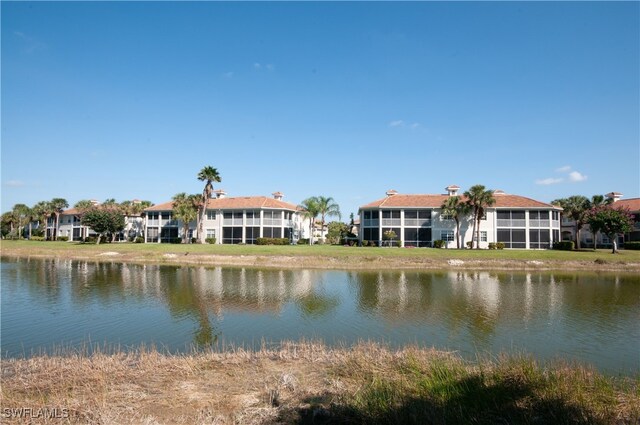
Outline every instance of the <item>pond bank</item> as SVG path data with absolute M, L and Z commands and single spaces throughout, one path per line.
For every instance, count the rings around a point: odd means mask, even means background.
M 16 245 L 3 240 L 0 252 L 1 256 L 24 258 L 58 258 L 87 261 L 151 264 L 258 267 L 263 268 L 274 268 L 356 270 L 408 270 L 412 269 L 435 270 L 529 270 L 534 271 L 555 270 L 640 272 L 640 251 L 631 251 L 616 255 L 600 252 L 576 252 L 536 251 L 530 252 L 498 251 L 438 250 L 434 249 L 368 248 L 323 247 L 314 253 L 314 247 L 301 247 L 297 253 L 295 247 L 273 247 L 269 248 L 251 247 L 215 248 L 207 252 L 207 246 L 197 245 L 165 245 L 161 247 L 123 244 L 93 245 L 69 245 L 62 248 L 51 243 L 29 246 L 29 242 Z
M 2 423 L 23 423 L 28 408 L 30 414 L 57 414 L 47 423 L 165 423 L 188 424 L 213 423 L 221 424 L 318 423 L 538 423 L 631 424 L 640 421 L 639 378 L 610 378 L 584 367 L 564 364 L 542 365 L 524 356 L 501 356 L 496 360 L 466 363 L 454 354 L 410 347 L 392 350 L 377 344 L 362 344 L 349 348 L 330 348 L 319 343 L 287 342 L 276 348 L 248 351 L 239 348 L 182 355 L 164 354 L 152 349 L 89 355 L 76 351 L 55 356 L 39 356 L 28 359 L 2 359 Z

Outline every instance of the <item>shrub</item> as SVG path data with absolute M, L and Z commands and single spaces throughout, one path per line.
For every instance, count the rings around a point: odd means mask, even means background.
M 174 244 L 178 244 L 182 243 L 182 239 L 178 237 L 176 238 L 172 238 L 170 241 L 170 243 Z
M 256 244 L 259 245 L 288 245 L 289 243 L 289 239 L 287 238 L 257 238 L 256 240 Z M 298 241 L 298 244 L 300 244 L 300 241 Z M 308 240 L 307 238 L 307 242 L 308 244 Z
M 574 242 L 572 241 L 556 241 L 558 242 L 554 242 L 553 247 L 554 250 L 566 250 L 570 251 L 574 249 Z
M 140 236 L 139 236 L 137 237 L 136 237 L 134 242 L 137 243 L 144 243 L 144 237 Z
M 468 241 L 467 243 L 466 241 L 466 245 L 468 249 L 472 249 L 473 243 L 472 241 Z
M 214 244 L 216 243 L 216 239 L 215 237 L 211 237 L 209 238 L 205 238 L 205 242 L 208 244 Z
M 367 247 L 369 245 L 369 241 L 365 240 L 362 241 L 362 246 L 365 247 Z
M 67 236 L 59 236 L 58 235 L 57 240 L 62 241 L 68 241 L 69 239 L 69 237 Z
M 633 250 L 640 250 L 640 241 L 631 241 L 629 242 L 625 242 L 624 247 L 624 249 Z
M 443 240 L 435 240 L 433 244 L 434 248 L 443 248 L 445 244 L 445 241 Z
M 502 242 L 497 242 L 495 245 L 497 250 L 503 250 L 505 248 L 505 244 Z
M 35 241 L 44 241 L 45 239 L 45 237 L 41 236 L 34 236 L 32 235 L 30 239 L 30 240 Z
M 297 243 L 299 245 L 308 245 L 309 243 L 309 239 L 307 238 L 303 238 L 305 239 L 299 239 Z
M 493 250 L 497 249 L 496 244 L 497 243 L 492 242 L 488 244 L 488 248 L 489 250 Z

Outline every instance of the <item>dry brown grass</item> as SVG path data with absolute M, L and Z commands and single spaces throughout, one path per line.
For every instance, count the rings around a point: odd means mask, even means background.
M 421 422 L 458 423 L 448 412 L 456 411 L 475 416 L 475 423 L 552 423 L 544 418 L 560 418 L 565 423 L 636 423 L 640 418 L 640 396 L 637 379 L 613 380 L 584 368 L 562 365 L 549 369 L 540 367 L 531 360 L 510 357 L 494 362 L 467 363 L 452 354 L 416 348 L 393 350 L 371 343 L 348 348 L 331 348 L 318 343 L 303 342 L 299 343 L 285 342 L 279 348 L 250 351 L 237 348 L 219 352 L 198 352 L 182 355 L 170 355 L 143 348 L 131 352 L 99 353 L 73 352 L 51 356 L 44 355 L 26 359 L 4 359 L 2 363 L 1 414 L 3 423 L 27 423 L 26 418 L 10 417 L 8 409 L 30 408 L 67 409 L 68 418 L 35 418 L 32 423 L 149 424 L 205 424 L 324 423 L 332 422 L 369 423 Z M 470 411 L 468 399 L 474 400 Z

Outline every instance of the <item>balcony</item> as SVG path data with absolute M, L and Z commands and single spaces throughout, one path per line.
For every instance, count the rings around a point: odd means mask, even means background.
M 379 219 L 364 219 L 363 222 L 363 226 L 366 227 L 379 227 Z
M 509 228 L 518 227 L 526 227 L 526 220 L 522 219 L 498 219 L 497 222 L 497 227 L 511 227 Z
M 548 228 L 550 225 L 550 220 L 544 220 L 530 219 L 529 222 L 529 227 L 541 227 Z
M 281 219 L 264 218 L 263 221 L 263 225 L 266 226 L 274 226 L 278 227 L 283 225 L 282 224 L 283 220 Z
M 404 222 L 405 227 L 431 227 L 432 225 L 432 220 L 428 219 L 405 219 Z
M 382 225 L 385 226 L 400 226 L 401 224 L 401 219 L 397 218 L 398 219 L 390 218 L 383 218 L 382 221 Z

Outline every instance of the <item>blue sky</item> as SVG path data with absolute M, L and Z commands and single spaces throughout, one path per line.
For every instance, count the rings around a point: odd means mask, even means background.
M 590 195 L 618 191 L 628 198 L 640 196 L 640 2 L 565 2 L 322 3 L 102 2 L 97 3 L 1 2 L 2 52 L 1 205 L 4 212 L 16 203 L 30 204 L 60 196 L 72 204 L 81 199 L 147 199 L 160 204 L 179 192 L 199 193 L 203 185 L 195 177 L 205 164 L 218 168 L 228 196 L 267 195 L 280 190 L 294 204 L 312 195 L 333 196 L 346 216 L 393 188 L 402 193 L 442 193 L 449 183 L 466 189 L 475 183 L 544 201 L 576 194 Z

